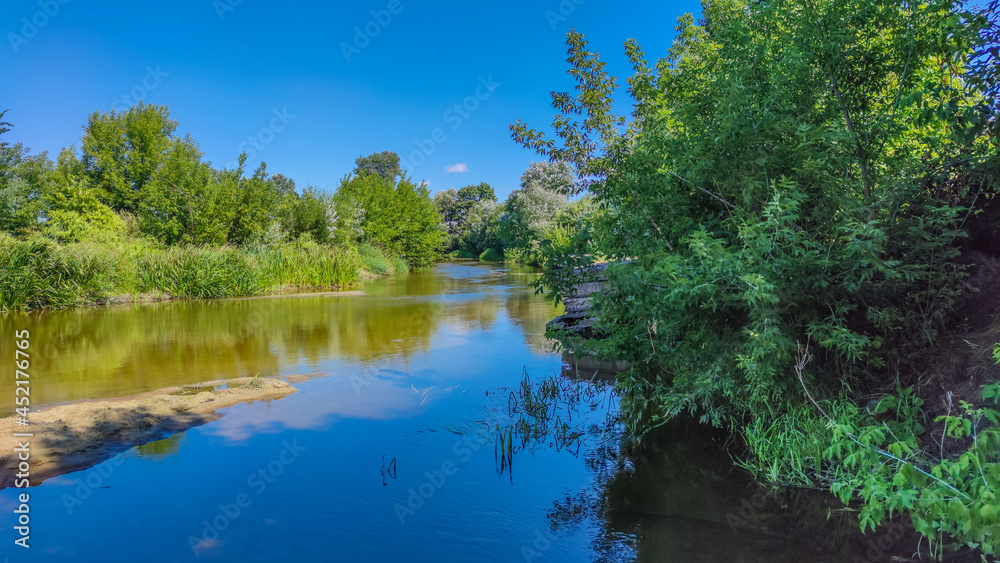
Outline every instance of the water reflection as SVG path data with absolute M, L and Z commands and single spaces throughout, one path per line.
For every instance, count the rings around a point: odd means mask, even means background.
M 723 442 L 726 436 L 692 423 L 678 423 L 654 431 L 636 443 L 614 439 L 588 451 L 586 463 L 594 476 L 594 485 L 555 501 L 548 515 L 552 535 L 561 536 L 588 523 L 598 529 L 592 536 L 592 546 L 597 562 L 755 562 L 845 561 L 868 548 L 868 539 L 860 532 L 856 520 L 827 494 L 813 491 L 779 491 L 754 483 L 747 474 L 734 466 Z
M 293 373 L 296 368 L 316 371 L 321 363 L 332 358 L 364 364 L 385 361 L 408 363 L 410 359 L 431 349 L 433 339 L 445 332 L 456 338 L 493 329 L 501 318 L 520 328 L 532 349 L 544 354 L 552 346 L 544 337 L 544 325 L 554 314 L 553 306 L 514 288 L 525 288 L 533 277 L 509 275 L 505 270 L 449 263 L 433 270 L 378 281 L 361 288 L 369 295 L 358 297 L 316 297 L 258 300 L 193 301 L 0 316 L 0 334 L 27 329 L 31 332 L 32 405 L 36 406 L 84 398 L 107 398 L 214 379 L 241 377 L 258 373 L 269 376 Z M 0 380 L 0 412 L 8 416 L 13 410 L 13 378 Z M 12 340 L 0 340 L 0 357 L 13 357 Z

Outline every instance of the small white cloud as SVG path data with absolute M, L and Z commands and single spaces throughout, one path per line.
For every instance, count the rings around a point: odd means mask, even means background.
M 469 171 L 467 163 L 458 163 L 456 164 L 447 166 L 445 170 L 448 173 L 465 173 Z

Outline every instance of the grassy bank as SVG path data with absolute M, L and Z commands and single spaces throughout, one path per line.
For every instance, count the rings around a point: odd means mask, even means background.
M 109 243 L 88 242 L 63 245 L 40 236 L 22 240 L 0 233 L 0 312 L 95 305 L 124 297 L 132 300 L 151 294 L 168 298 L 219 298 L 258 295 L 290 288 L 314 289 L 347 287 L 365 278 L 390 274 L 408 268 L 404 260 L 387 256 L 374 246 L 366 245 L 356 248 L 334 247 L 309 243 L 289 243 L 246 248 L 222 247 L 166 247 L 138 239 Z

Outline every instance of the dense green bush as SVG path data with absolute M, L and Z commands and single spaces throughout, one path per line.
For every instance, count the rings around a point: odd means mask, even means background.
M 964 220 L 986 196 L 997 193 L 997 140 L 987 132 L 996 111 L 969 62 L 982 50 L 987 20 L 951 1 L 916 4 L 888 0 L 797 2 L 706 1 L 701 24 L 683 16 L 668 56 L 651 66 L 635 41 L 625 46 L 636 73 L 628 81 L 635 107 L 630 121 L 611 112 L 616 83 L 578 33 L 569 34 L 571 73 L 578 82 L 576 93 L 553 94 L 559 144 L 520 123 L 513 125 L 515 139 L 549 158 L 574 164 L 594 198 L 592 247 L 553 244 L 543 285 L 557 298 L 579 282 L 577 267 L 588 271 L 601 256 L 611 261 L 604 290 L 594 297 L 597 340 L 565 340 L 574 351 L 628 361 L 626 412 L 638 432 L 684 413 L 716 425 L 731 425 L 776 480 L 814 483 L 830 476 L 839 493 L 864 501 L 863 525 L 876 524 L 897 509 L 909 511 L 920 532 L 937 541 L 946 536 L 991 547 L 978 533 L 991 521 L 995 500 L 969 480 L 953 485 L 972 500 L 943 511 L 915 505 L 903 496 L 907 486 L 935 491 L 933 482 L 897 475 L 910 461 L 892 463 L 868 446 L 886 438 L 890 454 L 896 439 L 866 418 L 854 401 L 885 386 L 910 361 L 912 348 L 933 345 L 954 306 L 966 274 L 956 259 Z M 829 452 L 814 436 L 826 423 L 843 426 L 842 435 L 859 437 L 863 451 Z M 830 405 L 830 419 L 814 420 L 805 388 Z M 809 343 L 817 360 L 807 372 L 797 371 L 799 345 Z M 914 411 L 906 411 L 896 429 L 918 435 Z M 968 521 L 965 509 L 982 512 Z
M 494 249 L 490 248 L 481 253 L 478 257 L 479 260 L 483 262 L 501 262 L 504 260 L 504 256 L 496 251 Z
M 406 178 L 402 178 L 396 183 L 379 174 L 367 174 L 362 176 L 353 176 L 345 179 L 333 197 L 336 214 L 335 229 L 335 239 L 338 243 L 352 245 L 362 243 L 373 244 L 391 255 L 402 257 L 412 267 L 420 268 L 432 265 L 439 256 L 445 235 L 437 209 L 425 185 L 416 185 Z

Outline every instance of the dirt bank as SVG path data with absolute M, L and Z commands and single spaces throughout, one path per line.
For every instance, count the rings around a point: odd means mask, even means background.
M 14 485 L 19 461 L 15 452 L 19 442 L 30 441 L 30 481 L 33 486 L 54 476 L 90 467 L 134 446 L 161 439 L 174 433 L 221 418 L 217 410 L 248 401 L 277 399 L 296 392 L 286 381 L 266 378 L 243 378 L 208 382 L 196 385 L 168 388 L 127 398 L 77 402 L 41 408 L 30 412 L 28 427 L 19 426 L 17 416 L 0 419 L 0 490 Z M 14 438 L 13 433 L 33 433 L 31 438 Z

